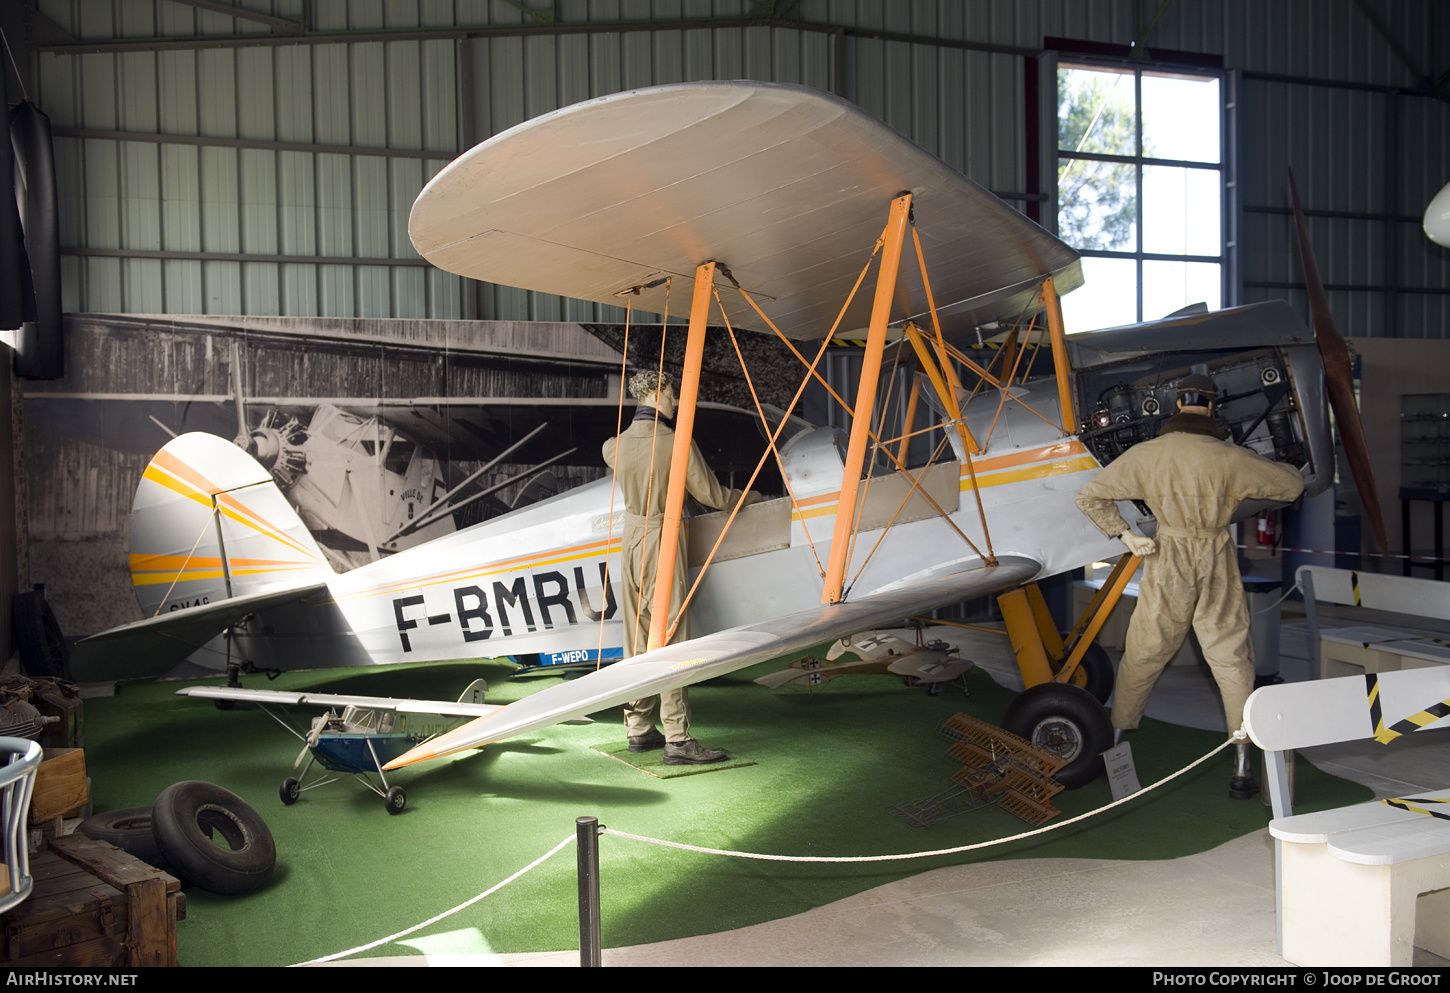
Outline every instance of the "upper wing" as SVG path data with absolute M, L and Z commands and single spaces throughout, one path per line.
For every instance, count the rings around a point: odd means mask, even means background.
M 71 667 L 77 681 L 98 682 L 120 679 L 152 678 L 165 674 L 214 637 L 251 613 L 284 604 L 303 601 L 317 595 L 330 596 L 326 583 L 312 583 L 234 598 L 173 611 L 111 629 L 78 642 L 72 651 Z
M 390 698 L 356 695 L 250 689 L 220 686 L 189 686 L 177 690 L 176 694 L 211 699 L 236 700 L 268 704 L 327 707 L 344 707 L 351 706 L 409 714 L 478 717 L 485 716 L 500 710 L 501 706 L 470 703 Z
M 1019 585 L 1038 573 L 1039 563 L 1025 558 L 1003 557 L 998 564 L 956 573 L 842 603 L 831 604 L 730 629 L 639 655 L 508 705 L 499 712 L 424 743 L 387 765 L 388 770 L 443 756 L 703 680 L 853 633 L 896 621 L 908 615 Z
M 1045 275 L 1055 275 L 1059 294 L 1083 283 L 1078 254 L 1006 203 L 844 99 L 807 87 L 748 81 L 711 81 L 663 86 L 613 94 L 545 114 L 492 137 L 450 164 L 425 187 L 413 207 L 408 231 L 419 252 L 438 267 L 477 279 L 614 305 L 635 287 L 634 308 L 664 313 L 670 300 L 689 300 L 696 266 L 711 259 L 723 264 L 790 338 L 819 338 L 828 332 L 884 226 L 892 198 L 909 190 L 938 309 L 944 320 L 975 324 L 1018 315 Z M 893 321 L 920 315 L 928 309 L 918 267 L 913 261 L 900 265 Z M 734 292 L 719 295 L 732 325 L 765 331 L 759 316 Z M 842 330 L 868 325 L 871 294 L 861 293 L 845 315 Z

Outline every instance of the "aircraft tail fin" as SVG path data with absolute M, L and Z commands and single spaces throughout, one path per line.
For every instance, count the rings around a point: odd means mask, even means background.
M 487 687 L 486 681 L 480 678 L 473 681 L 463 692 L 458 699 L 457 703 L 484 704 Z
M 206 433 L 187 433 L 173 439 L 151 460 L 138 486 L 132 513 L 131 577 L 139 603 L 146 617 L 235 597 L 322 582 L 334 575 L 320 548 L 264 467 L 228 440 Z

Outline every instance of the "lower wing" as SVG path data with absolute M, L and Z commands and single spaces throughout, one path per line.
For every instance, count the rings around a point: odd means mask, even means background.
M 387 764 L 388 770 L 438 758 L 720 675 L 849 634 L 897 621 L 906 616 L 1020 585 L 1039 573 L 1040 564 L 1027 558 L 1004 557 L 996 563 L 851 600 L 752 623 L 641 654 L 506 706 L 500 711 L 426 742 Z

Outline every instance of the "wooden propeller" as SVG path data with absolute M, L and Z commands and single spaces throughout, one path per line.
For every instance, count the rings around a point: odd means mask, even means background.
M 1293 174 L 1290 168 L 1288 177 L 1309 301 L 1311 322 L 1324 368 L 1328 396 L 1341 436 L 1349 465 L 1376 543 L 1381 553 L 1389 553 L 1386 529 L 1362 423 L 1353 390 L 1352 364 L 1347 345 L 1334 324 L 1309 237 Z

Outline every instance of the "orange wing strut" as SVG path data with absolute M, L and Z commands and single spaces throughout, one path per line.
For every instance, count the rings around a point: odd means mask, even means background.
M 883 247 L 856 404 L 854 410 L 831 546 L 821 603 L 827 604 L 840 602 L 849 548 L 849 539 L 854 530 L 857 499 L 885 343 L 885 335 L 893 301 L 902 248 L 912 200 L 910 192 L 893 199 L 888 221 L 882 235 Z
M 697 267 L 682 375 L 661 538 L 655 574 L 656 578 L 647 648 L 651 650 L 666 645 L 670 602 L 681 524 L 704 344 L 716 265 L 712 260 Z
M 1058 297 L 1052 276 L 1047 276 L 1043 281 L 1042 296 L 1050 332 L 1052 352 L 1058 388 L 1063 433 L 1070 435 L 1075 433 L 1077 421 L 1072 402 L 1067 354 L 1065 344 L 1065 331 Z

